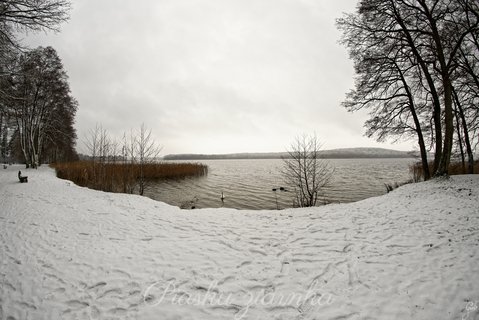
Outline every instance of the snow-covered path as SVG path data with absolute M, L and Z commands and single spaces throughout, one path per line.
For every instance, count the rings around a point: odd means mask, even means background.
M 387 195 L 355 203 L 306 209 L 275 211 L 244 211 L 217 209 L 185 211 L 139 196 L 105 193 L 78 187 L 71 182 L 57 179 L 50 168 L 24 171 L 30 183 L 20 185 L 16 176 L 18 166 L 0 171 L 0 319 L 303 319 L 479 319 L 479 176 L 458 176 L 450 179 L 404 186 Z

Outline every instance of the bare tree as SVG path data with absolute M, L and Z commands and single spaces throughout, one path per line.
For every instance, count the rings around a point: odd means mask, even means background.
M 138 131 L 131 130 L 128 136 L 125 132 L 121 143 L 116 142 L 101 125 L 97 125 L 90 133 L 86 140 L 85 144 L 92 158 L 93 174 L 91 181 L 96 181 L 104 187 L 98 189 L 110 191 L 115 188 L 112 179 L 117 178 L 109 176 L 114 172 L 106 169 L 116 164 L 118 159 L 121 159 L 120 164 L 123 168 L 120 179 L 122 193 L 134 193 L 138 187 L 139 195 L 143 195 L 149 181 L 147 177 L 147 171 L 148 165 L 156 162 L 162 149 L 153 138 L 152 132 L 142 124 Z M 111 181 L 109 186 L 107 181 Z
M 479 125 L 479 30 L 478 22 L 479 18 L 479 4 L 477 1 L 463 0 L 458 0 L 464 11 L 463 18 L 460 22 L 467 28 L 471 29 L 470 33 L 466 35 L 459 49 L 459 53 L 455 61 L 457 68 L 452 76 L 453 86 L 453 98 L 455 110 L 457 138 L 463 164 L 463 168 L 465 168 L 465 153 L 468 156 L 467 167 L 467 173 L 474 173 L 474 150 L 473 141 Z
M 343 41 L 350 49 L 351 55 L 355 62 L 355 69 L 358 76 L 355 83 L 355 89 L 348 94 L 346 100 L 343 104 L 350 112 L 365 108 L 369 109 L 371 118 L 364 124 L 367 129 L 366 135 L 370 137 L 375 136 L 379 142 L 391 136 L 399 138 L 408 137 L 413 137 L 417 138 L 424 170 L 424 177 L 427 181 L 430 177 L 428 165 L 426 144 L 423 131 L 428 128 L 429 121 L 420 120 L 427 110 L 427 104 L 424 100 L 425 91 L 421 83 L 417 81 L 418 69 L 403 46 L 390 41 L 382 35 L 375 33 L 369 33 L 368 26 L 354 27 L 358 23 L 354 18 L 339 20 L 339 27 L 346 32 Z M 375 46 L 376 43 L 382 43 L 382 46 Z
M 26 165 L 36 167 L 41 163 L 43 152 L 46 146 L 65 140 L 73 151 L 76 135 L 73 126 L 74 118 L 77 108 L 77 101 L 72 97 L 69 86 L 68 78 L 61 61 L 54 49 L 50 47 L 40 48 L 29 51 L 19 57 L 17 62 L 18 66 L 18 73 L 10 77 L 7 86 L 3 89 L 8 94 L 0 96 L 0 102 L 7 106 L 7 112 L 11 113 L 16 122 L 16 128 Z
M 70 9 L 70 2 L 63 0 L 0 0 L 0 44 L 10 44 L 16 46 L 18 45 L 15 35 L 15 31 L 36 31 L 49 30 L 58 31 L 58 25 L 68 19 L 68 13 Z
M 136 139 L 135 148 L 135 157 L 139 167 L 138 179 L 139 193 L 141 195 L 143 195 L 147 184 L 147 180 L 145 177 L 145 167 L 150 163 L 156 162 L 162 149 L 162 147 L 158 145 L 152 136 L 151 129 L 146 129 L 145 125 L 142 124 L 138 135 Z
M 101 125 L 97 124 L 94 129 L 90 130 L 86 138 L 84 143 L 92 160 L 91 163 L 91 175 L 84 178 L 92 183 L 93 187 L 100 189 L 102 188 L 111 191 L 104 186 L 107 185 L 106 181 L 110 181 L 106 169 L 111 152 L 111 148 L 112 140 L 106 130 Z M 101 183 L 102 187 L 99 186 Z
M 362 77 L 377 77 L 376 75 L 387 72 L 373 91 L 381 100 L 374 101 L 370 100 L 367 107 L 378 108 L 378 105 L 389 103 L 388 109 L 400 110 L 392 119 L 403 118 L 400 122 L 416 114 L 415 127 L 422 153 L 424 153 L 424 142 L 420 142 L 422 126 L 432 120 L 431 140 L 435 146 L 433 175 L 438 176 L 447 174 L 453 146 L 455 108 L 454 93 L 454 74 L 458 67 L 458 60 L 466 43 L 473 47 L 479 24 L 477 12 L 477 1 L 463 0 L 452 1 L 442 0 L 433 1 L 423 0 L 363 0 L 359 2 L 356 14 L 347 15 L 337 22 L 345 37 L 345 42 L 357 67 L 368 63 L 380 51 L 383 58 L 390 59 L 389 67 L 378 64 L 360 75 L 360 79 L 369 80 Z M 408 97 L 403 100 L 390 100 L 392 90 L 396 90 L 395 85 L 399 84 L 397 93 Z M 365 90 L 356 85 L 356 91 Z M 388 134 L 396 134 L 395 130 L 390 130 Z M 426 107 L 430 108 L 429 112 L 416 112 L 427 111 Z M 420 111 L 417 105 L 420 101 Z M 402 135 L 401 129 L 398 133 Z
M 319 158 L 319 153 L 321 146 L 316 135 L 303 135 L 296 138 L 292 144 L 288 153 L 288 157 L 283 159 L 283 175 L 288 185 L 294 188 L 295 196 L 295 206 L 304 207 L 311 207 L 317 204 L 319 195 L 322 188 L 328 184 L 332 176 L 333 170 L 325 160 Z

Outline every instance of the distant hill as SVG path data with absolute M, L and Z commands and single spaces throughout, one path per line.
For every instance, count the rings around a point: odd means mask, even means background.
M 381 148 L 341 148 L 343 149 L 322 150 L 320 153 L 321 158 L 330 159 L 357 158 L 411 158 L 415 156 L 414 152 L 400 151 Z M 174 154 L 165 156 L 163 160 L 204 160 L 227 159 L 280 159 L 288 156 L 288 152 L 275 152 L 273 153 L 243 153 L 221 154 Z

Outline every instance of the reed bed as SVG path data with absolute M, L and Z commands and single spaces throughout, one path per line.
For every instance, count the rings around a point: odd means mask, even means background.
M 163 162 L 142 164 L 134 163 L 113 163 L 90 161 L 77 161 L 79 162 L 59 163 L 50 165 L 56 170 L 57 177 L 71 181 L 78 185 L 98 190 L 110 192 L 135 193 L 139 183 L 146 181 L 153 181 L 163 179 L 180 179 L 188 177 L 201 176 L 207 175 L 208 171 L 208 166 L 198 163 L 167 163 Z
M 468 174 L 467 169 L 467 164 L 464 165 L 462 162 L 452 162 L 449 166 L 449 170 L 448 168 L 449 175 L 455 175 Z M 424 177 L 422 164 L 419 162 L 410 166 L 409 170 L 412 175 L 414 181 L 417 182 L 423 180 L 423 176 Z M 477 159 L 474 163 L 474 172 L 475 174 L 479 173 L 479 162 Z M 432 174 L 433 171 L 433 162 L 429 162 L 429 169 Z

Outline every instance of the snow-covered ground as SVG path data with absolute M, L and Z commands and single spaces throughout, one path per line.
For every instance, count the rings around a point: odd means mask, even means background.
M 79 187 L 68 181 L 57 179 L 51 169 L 21 170 L 30 177 L 28 184 L 19 184 L 17 177 L 18 166 L 0 170 L 0 319 L 270 319 L 479 319 L 479 176 L 459 176 L 446 180 L 407 185 L 389 194 L 355 203 L 304 209 L 277 211 L 242 211 L 219 209 L 185 211 L 140 196 L 105 193 Z

